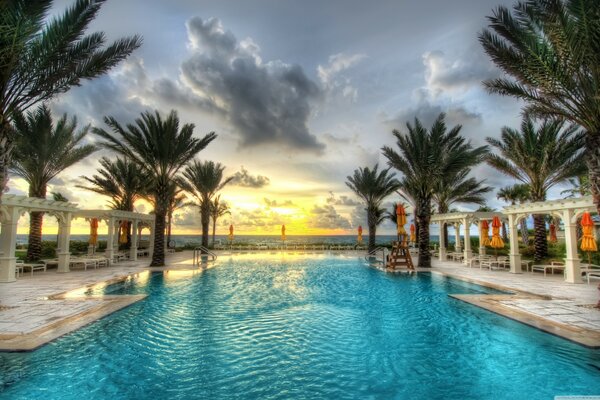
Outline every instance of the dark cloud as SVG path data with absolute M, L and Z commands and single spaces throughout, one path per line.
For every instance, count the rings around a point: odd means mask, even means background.
M 429 129 L 435 120 L 442 112 L 446 113 L 446 124 L 450 127 L 458 124 L 465 125 L 479 125 L 482 121 L 482 117 L 479 113 L 469 110 L 462 105 L 456 105 L 444 106 L 440 104 L 436 104 L 426 99 L 422 99 L 416 106 L 401 110 L 392 118 L 385 121 L 386 124 L 395 129 L 404 130 L 408 121 L 413 125 L 415 118 L 418 118 L 425 127 Z
M 321 206 L 319 205 L 314 205 L 310 212 L 310 216 L 308 222 L 309 227 L 323 229 L 350 229 L 351 225 L 348 219 L 337 213 L 337 210 L 330 204 Z
M 247 170 L 242 166 L 240 171 L 236 172 L 233 176 L 233 179 L 230 184 L 244 187 L 257 188 L 261 188 L 266 186 L 270 184 L 270 180 L 268 177 L 261 175 L 250 175 Z
M 362 203 L 361 202 L 350 197 L 345 195 L 341 195 L 337 198 L 333 192 L 329 192 L 329 196 L 326 201 L 329 205 L 353 206 L 361 205 Z
M 193 54 L 181 66 L 183 80 L 196 93 L 202 95 L 223 114 L 236 130 L 243 146 L 255 146 L 265 144 L 278 144 L 299 150 L 322 151 L 325 147 L 308 129 L 307 122 L 311 112 L 311 102 L 321 96 L 320 88 L 307 77 L 300 66 L 277 61 L 263 63 L 258 54 L 258 47 L 250 40 L 238 41 L 232 33 L 223 29 L 219 20 L 214 18 L 203 20 L 197 16 L 187 22 L 188 34 Z

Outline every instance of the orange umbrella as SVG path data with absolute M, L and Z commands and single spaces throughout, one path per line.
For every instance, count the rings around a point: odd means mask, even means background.
M 230 225 L 229 230 L 229 241 L 233 241 L 234 237 L 234 229 L 233 225 Z
M 358 236 L 357 240 L 359 244 L 362 243 L 363 238 L 362 237 L 363 230 L 362 226 L 359 226 L 358 229 Z
M 411 224 L 410 227 L 410 241 L 414 243 L 416 242 L 416 235 L 415 233 L 416 229 L 414 224 Z
M 121 232 L 119 238 L 119 242 L 120 244 L 124 244 L 127 243 L 127 236 L 129 228 L 128 223 L 128 221 L 123 220 L 120 224 L 120 228 Z
M 551 223 L 549 227 L 549 241 L 552 243 L 556 243 L 557 241 L 557 236 L 556 227 L 554 223 Z
M 481 223 L 480 242 L 480 246 L 483 247 L 488 246 L 490 245 L 489 232 L 489 225 L 487 220 L 483 220 Z
M 502 248 L 504 247 L 504 243 L 500 235 L 500 230 L 501 224 L 500 220 L 496 215 L 493 219 L 492 224 L 492 238 L 490 244 L 491 247 L 497 249 Z
M 588 251 L 588 262 L 591 263 L 591 251 L 598 251 L 596 240 L 595 241 L 593 230 L 594 223 L 589 212 L 585 212 L 582 217 L 581 224 L 583 233 L 581 241 L 581 251 Z
M 286 240 L 286 233 L 285 235 L 286 230 L 285 225 L 282 225 L 281 232 L 281 240 L 284 241 Z
M 402 236 L 406 236 L 407 234 L 404 228 L 404 226 L 406 223 L 406 212 L 402 204 L 398 203 L 397 208 L 396 206 L 397 228 L 397 232 L 399 237 Z
M 89 244 L 93 246 L 97 245 L 98 235 L 98 219 L 93 217 L 90 221 L 90 233 Z

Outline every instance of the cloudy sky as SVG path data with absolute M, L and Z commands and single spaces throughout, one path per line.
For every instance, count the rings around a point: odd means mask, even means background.
M 144 45 L 110 74 L 86 83 L 53 100 L 52 111 L 77 116 L 80 122 L 103 127 L 102 116 L 110 115 L 127 124 L 145 110 L 178 111 L 181 121 L 195 123 L 198 137 L 214 130 L 219 136 L 198 158 L 218 161 L 227 166 L 226 173 L 236 178 L 222 193 L 232 208 L 232 215 L 222 218 L 220 233 L 232 222 L 239 233 L 277 234 L 284 222 L 289 234 L 346 234 L 367 223 L 359 201 L 345 185 L 345 178 L 358 167 L 385 163 L 380 150 L 383 145 L 393 145 L 391 129 L 405 130 L 405 123 L 416 116 L 429 125 L 440 112 L 446 112 L 449 124 L 463 124 L 463 133 L 476 145 L 482 145 L 486 136 L 497 136 L 503 125 L 517 126 L 521 106 L 513 99 L 489 95 L 482 89 L 481 81 L 499 74 L 478 45 L 477 35 L 486 24 L 485 17 L 499 4 L 511 5 L 513 1 L 499 0 L 412 1 L 396 0 L 370 2 L 349 0 L 297 1 L 112 0 L 106 3 L 90 30 L 103 30 L 110 39 L 138 33 L 143 37 Z M 100 152 L 66 171 L 52 182 L 51 191 L 59 191 L 86 208 L 106 208 L 107 200 L 75 187 L 82 175 L 93 175 L 104 152 Z M 198 209 L 189 208 L 176 212 L 176 233 L 199 232 Z M 496 188 L 513 182 L 482 165 L 472 172 Z M 9 184 L 12 193 L 25 193 L 27 185 L 15 178 Z M 55 13 L 64 9 L 71 1 L 55 1 Z M 502 207 L 493 192 L 489 197 L 489 206 Z M 82 220 L 74 226 L 75 231 L 88 231 Z M 147 204 L 138 203 L 137 210 L 150 211 Z M 383 225 L 381 233 L 391 232 L 393 227 Z M 52 221 L 48 218 L 48 232 L 52 232 Z M 467 210 L 474 206 L 456 205 Z

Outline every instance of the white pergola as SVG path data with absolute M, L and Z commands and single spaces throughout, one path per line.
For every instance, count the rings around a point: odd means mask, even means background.
M 459 252 L 463 251 L 465 263 L 472 257 L 472 252 L 470 240 L 470 227 L 473 223 L 479 226 L 483 220 L 490 221 L 496 216 L 502 220 L 506 220 L 506 216 L 502 213 L 498 212 L 475 212 L 461 212 L 441 214 L 435 214 L 430 218 L 430 223 L 440 225 L 440 232 L 439 261 L 446 261 L 446 245 L 443 230 L 443 225 L 452 225 L 455 227 L 456 243 L 456 251 Z M 460 225 L 464 226 L 464 251 L 462 248 L 460 238 Z M 485 247 L 480 245 L 479 254 L 485 254 Z
M 593 203 L 591 196 L 581 197 L 582 198 L 565 199 L 528 203 L 513 206 L 505 207 L 503 211 L 508 217 L 508 224 L 510 235 L 510 271 L 513 273 L 521 273 L 521 257 L 519 252 L 518 239 L 518 225 L 521 220 L 533 214 L 542 214 L 549 215 L 561 219 L 564 225 L 565 231 L 566 256 L 565 261 L 565 281 L 572 283 L 581 283 L 580 261 L 578 257 L 577 227 L 578 219 L 584 212 L 596 212 L 596 208 Z
M 76 218 L 85 218 L 89 220 L 93 218 L 107 221 L 108 227 L 108 236 L 106 256 L 112 258 L 118 246 L 116 242 L 118 237 L 118 221 L 131 221 L 133 226 L 131 255 L 133 260 L 137 258 L 138 225 L 150 226 L 151 234 L 154 230 L 155 215 L 113 210 L 83 210 L 78 208 L 75 203 L 56 201 L 9 194 L 4 194 L 1 199 L 0 210 L 0 282 L 12 282 L 16 280 L 15 273 L 16 258 L 15 254 L 18 222 L 20 217 L 26 213 L 39 211 L 56 217 L 59 225 L 57 250 L 58 264 L 58 272 L 69 272 L 70 253 L 69 249 L 71 221 Z

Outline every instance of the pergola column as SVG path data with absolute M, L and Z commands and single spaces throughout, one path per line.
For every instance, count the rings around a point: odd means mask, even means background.
M 440 221 L 440 229 L 439 240 L 440 244 L 439 249 L 439 260 L 442 261 L 446 261 L 446 246 L 444 234 L 444 229 L 445 221 L 441 220 L 443 221 Z
M 464 263 L 467 264 L 468 260 L 472 258 L 472 252 L 470 238 L 470 221 L 466 218 L 464 218 L 463 221 L 465 232 L 464 237 L 465 235 L 464 244 Z
M 16 280 L 15 273 L 15 268 L 16 260 L 15 253 L 18 221 L 20 216 L 18 208 L 13 207 L 8 207 L 8 215 L 5 215 L 6 218 L 2 219 L 0 233 L 0 282 L 13 282 Z
M 72 217 L 71 213 L 64 213 L 59 219 L 59 223 L 58 246 L 59 250 L 57 255 L 58 259 L 58 263 L 57 272 L 61 272 L 63 273 L 70 272 L 70 251 L 69 253 L 70 237 L 71 221 Z
M 138 220 L 133 220 L 132 223 L 131 239 L 130 254 L 129 259 L 133 261 L 137 260 L 138 240 Z
M 481 244 L 483 243 L 482 236 L 482 226 L 484 219 L 480 219 L 478 224 L 479 236 L 479 255 L 485 255 L 486 253 L 486 247 Z
M 522 273 L 521 256 L 519 252 L 518 231 L 517 222 L 518 216 L 510 213 L 508 216 L 509 236 L 510 252 L 509 251 L 510 267 L 510 272 L 513 273 L 518 274 Z
M 462 251 L 462 248 L 460 238 L 460 224 L 459 222 L 455 222 L 454 224 L 455 228 L 455 241 L 456 239 L 455 246 L 455 252 L 459 252 L 458 253 Z
M 114 247 L 113 249 L 114 241 L 114 230 L 115 222 L 114 218 L 109 218 L 107 222 L 108 229 L 107 230 L 107 245 L 105 254 L 109 261 L 109 263 L 113 263 L 114 251 Z
M 562 219 L 564 224 L 565 230 L 566 257 L 565 260 L 565 281 L 571 283 L 582 283 L 580 267 L 580 261 L 578 257 L 577 240 L 577 235 L 576 231 L 577 227 L 577 223 L 573 222 L 574 216 L 574 211 L 571 209 L 563 210 L 563 215 Z

